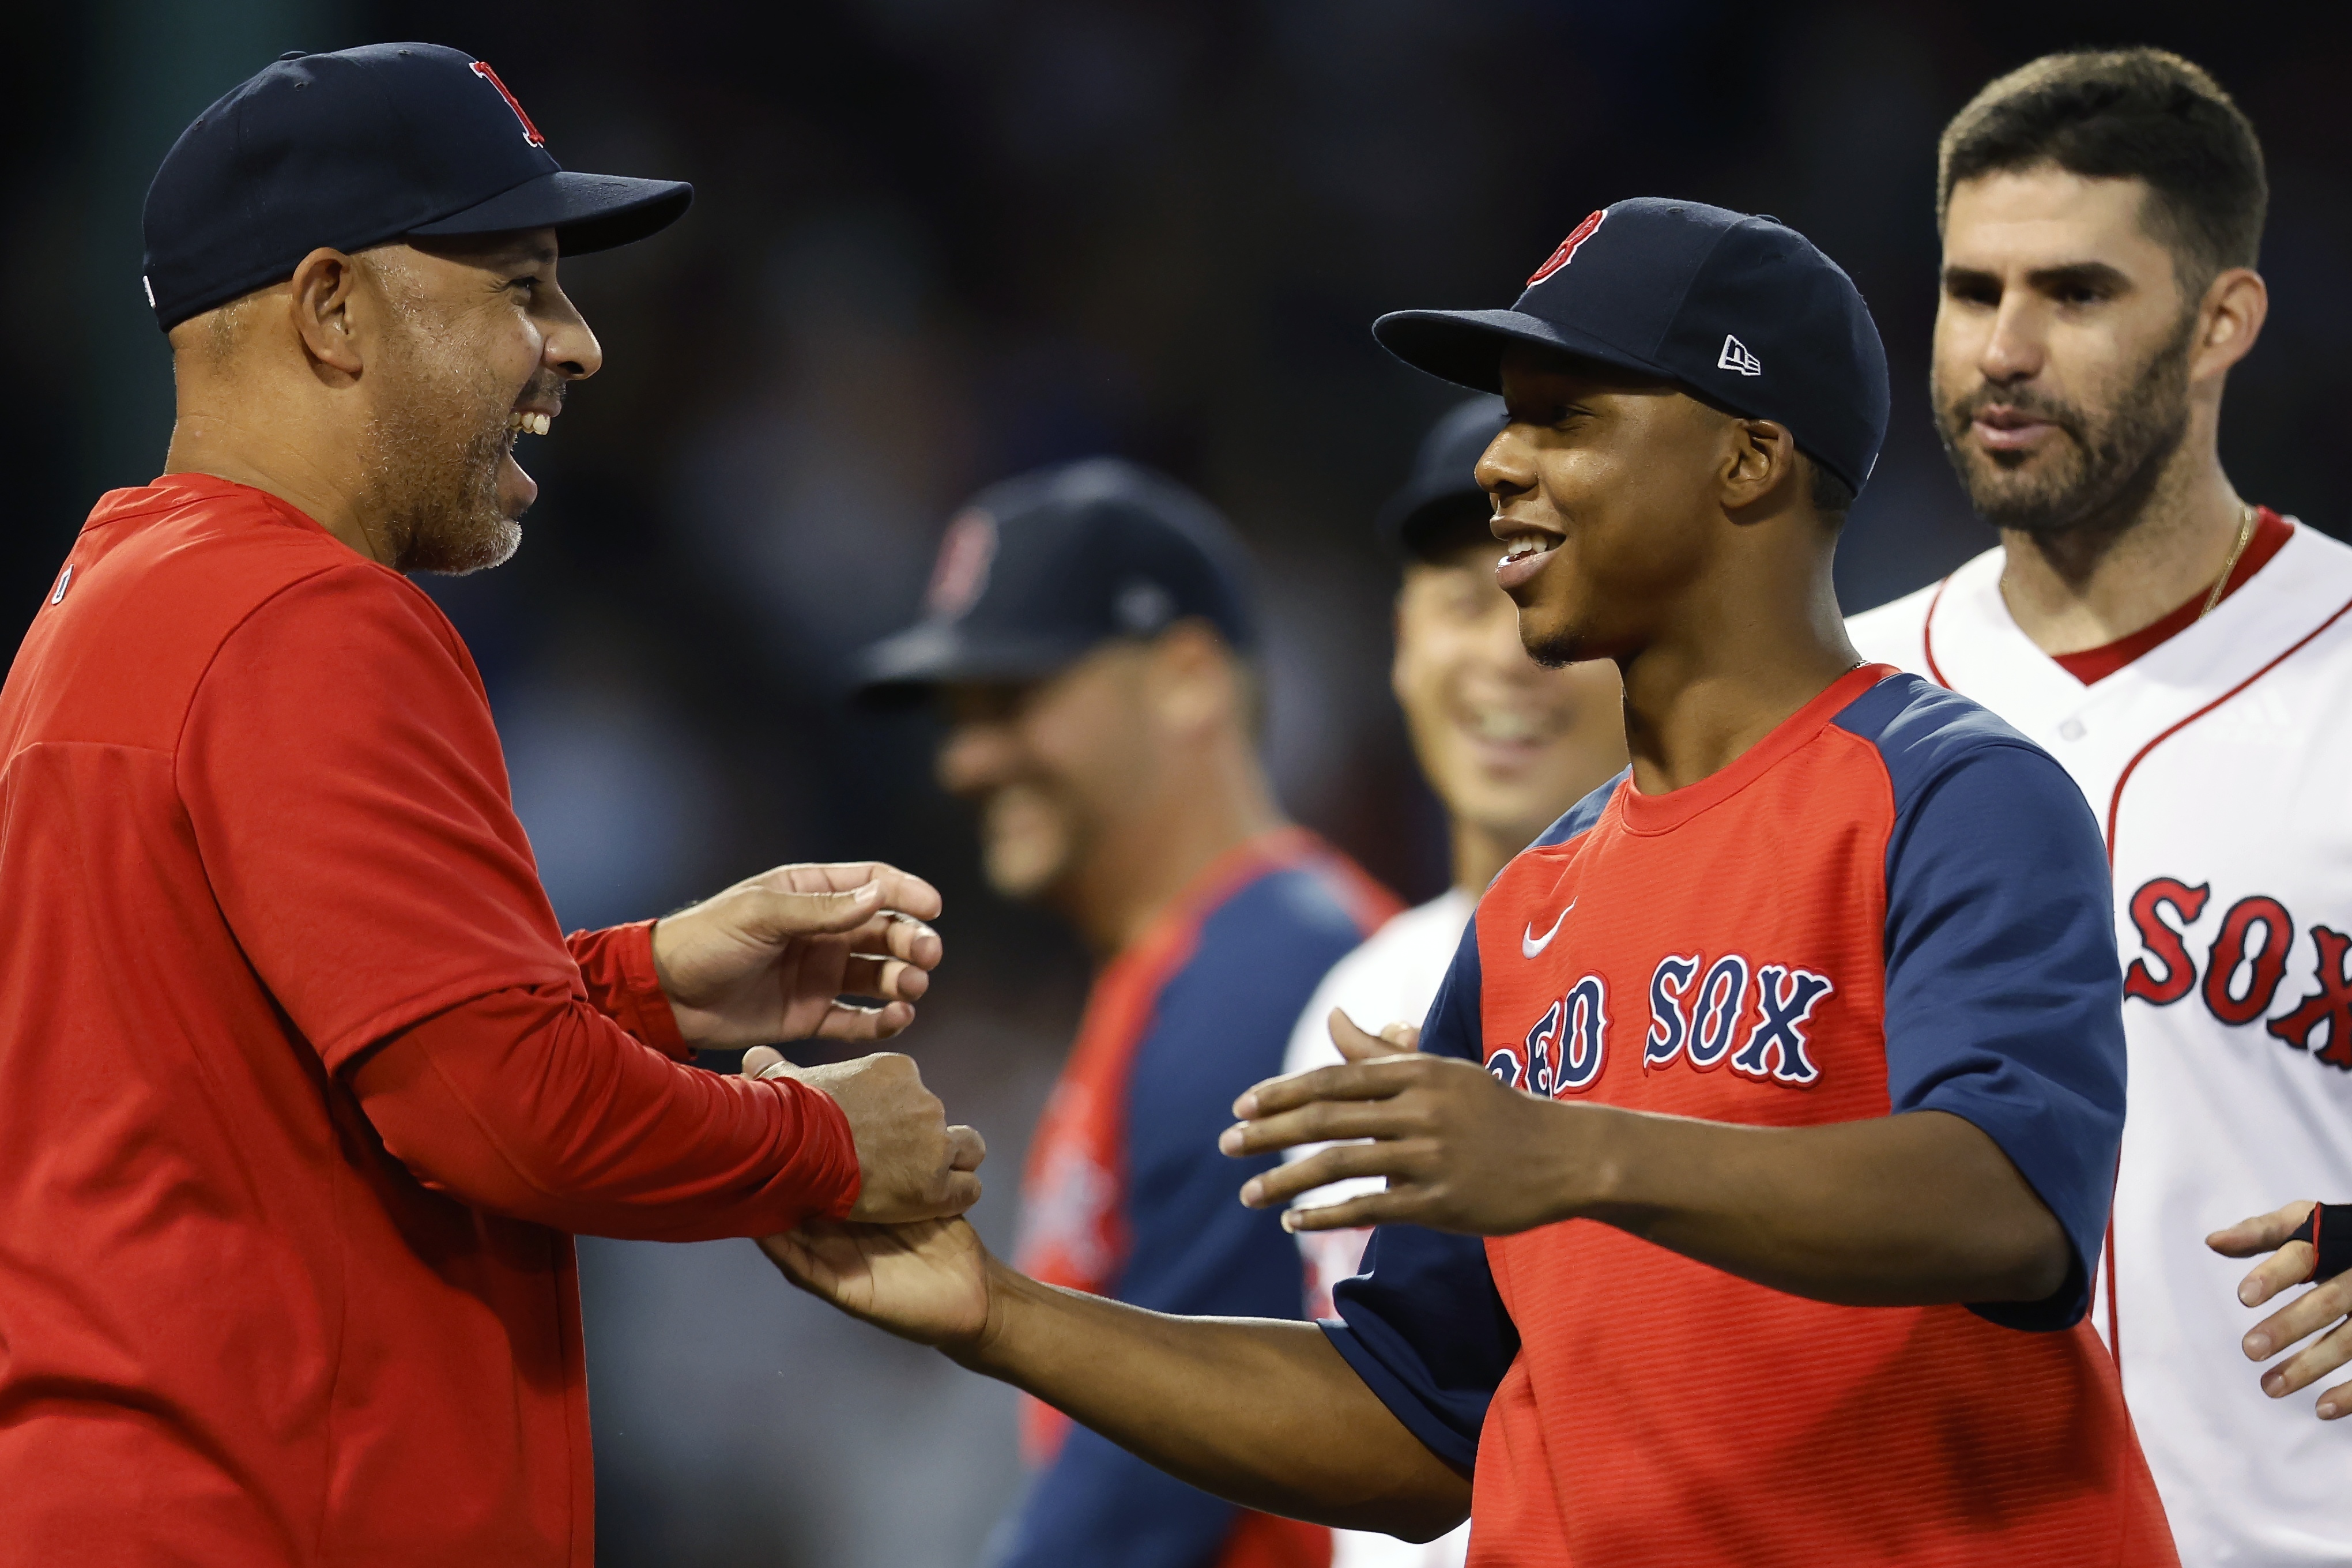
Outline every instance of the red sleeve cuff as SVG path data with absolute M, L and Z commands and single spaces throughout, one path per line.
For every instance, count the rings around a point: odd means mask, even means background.
M 579 970 L 590 1002 L 638 1040 L 677 1060 L 689 1059 L 693 1051 L 681 1033 L 666 994 L 662 991 L 654 962 L 651 936 L 654 921 L 649 920 L 603 930 L 574 931 L 566 942 Z

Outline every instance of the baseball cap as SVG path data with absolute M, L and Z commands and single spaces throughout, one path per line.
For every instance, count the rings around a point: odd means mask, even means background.
M 1589 215 L 1552 252 L 1509 310 L 1400 311 L 1382 316 L 1372 328 L 1377 341 L 1407 363 L 1475 390 L 1498 392 L 1501 352 L 1511 343 L 1529 343 L 1670 383 L 1735 414 L 1782 424 L 1802 449 L 1859 493 L 1874 466 L 1890 415 L 1889 384 L 1882 342 L 1865 303 L 1847 274 L 1802 236 L 1772 217 L 1746 215 L 1696 202 L 1649 197 L 1623 201 Z
M 322 54 L 289 53 L 216 100 L 183 132 L 161 163 L 146 196 L 144 284 L 163 329 L 289 276 L 302 257 L 320 246 L 352 251 L 410 235 L 459 237 L 552 227 L 566 255 L 608 248 L 653 234 L 682 216 L 693 195 L 687 184 L 564 171 L 527 113 L 490 67 L 457 49 L 424 43 L 383 43 Z
M 1436 421 L 1418 447 L 1408 480 L 1381 507 L 1375 528 L 1385 543 L 1408 554 L 1421 556 L 1448 547 L 1474 523 L 1482 532 L 1490 511 L 1489 498 L 1475 480 L 1475 466 L 1504 424 L 1505 405 L 1499 396 L 1483 395 L 1459 403 Z
M 1118 458 L 1099 458 L 1039 469 L 993 485 L 972 499 L 950 521 L 938 552 L 920 623 L 867 648 L 858 658 L 858 696 L 871 703 L 912 700 L 943 681 L 1026 681 L 1054 673 L 1109 639 L 1153 636 L 1182 617 L 1204 618 L 1241 654 L 1255 651 L 1258 631 L 1246 554 L 1227 523 L 1204 500 L 1163 476 Z

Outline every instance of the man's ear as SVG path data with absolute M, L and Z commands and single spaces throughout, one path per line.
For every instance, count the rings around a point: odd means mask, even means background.
M 1723 468 L 1725 510 L 1738 522 L 1759 518 L 1778 508 L 1769 504 L 1785 500 L 1789 488 L 1803 483 L 1802 465 L 1792 437 L 1785 426 L 1769 420 L 1737 417 L 1730 420 L 1730 448 Z
M 2268 305 L 2266 282 L 2252 268 L 2239 268 L 2222 271 L 2209 286 L 2199 310 L 2199 332 L 2191 353 L 2191 379 L 2200 379 L 2221 374 L 2235 365 L 2253 347 L 2266 320 Z
M 1238 719 L 1243 700 L 1234 659 L 1223 637 L 1207 622 L 1188 617 L 1171 625 L 1153 640 L 1150 672 L 1154 707 L 1160 721 L 1178 735 L 1199 735 L 1220 723 Z
M 346 384 L 363 372 L 364 361 L 354 308 L 366 286 L 357 258 L 335 248 L 320 247 L 302 258 L 289 281 L 289 306 L 290 323 L 320 377 L 333 384 Z

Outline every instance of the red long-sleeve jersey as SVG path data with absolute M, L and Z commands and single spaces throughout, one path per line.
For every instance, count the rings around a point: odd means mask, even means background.
M 648 926 L 562 937 L 537 880 L 478 677 L 453 627 L 405 578 L 360 557 L 280 500 L 227 481 L 180 474 L 100 500 L 0 689 L 0 1563 L 588 1564 L 593 1561 L 592 1474 L 572 1231 L 678 1239 L 769 1233 L 853 1202 L 857 1171 L 845 1121 L 828 1096 L 789 1082 L 751 1083 L 693 1070 L 653 973 Z

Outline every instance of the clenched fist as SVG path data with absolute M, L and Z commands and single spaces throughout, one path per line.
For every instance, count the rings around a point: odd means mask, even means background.
M 860 1193 L 848 1219 L 870 1224 L 900 1224 L 961 1215 L 979 1200 L 982 1186 L 977 1172 L 985 1156 L 985 1143 L 974 1128 L 947 1123 L 942 1102 L 923 1086 L 917 1065 L 904 1054 L 880 1053 L 844 1062 L 806 1068 L 795 1067 L 769 1047 L 747 1051 L 741 1071 L 748 1079 L 790 1077 L 825 1092 L 840 1105 L 850 1126 L 860 1171 Z

